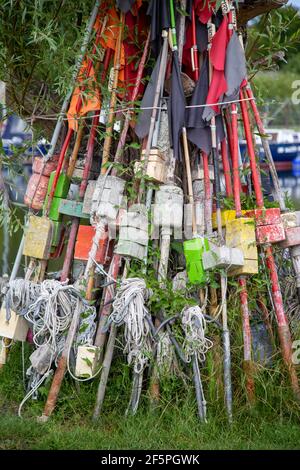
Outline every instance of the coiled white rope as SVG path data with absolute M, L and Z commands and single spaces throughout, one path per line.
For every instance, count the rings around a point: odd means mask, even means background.
M 117 326 L 125 325 L 124 334 L 125 344 L 124 351 L 127 355 L 128 364 L 133 365 L 133 369 L 136 374 L 141 374 L 146 366 L 149 362 L 152 355 L 152 347 L 153 341 L 151 329 L 149 323 L 149 312 L 145 306 L 145 302 L 148 298 L 150 293 L 146 287 L 145 280 L 138 278 L 128 278 L 123 280 L 118 290 L 117 290 L 115 299 L 113 303 L 113 309 L 108 320 L 108 324 L 113 323 Z
M 81 318 L 79 332 L 76 343 L 79 344 L 91 344 L 95 331 L 95 325 L 96 311 L 95 307 L 91 306 L 81 297 L 80 292 L 71 285 L 54 280 L 46 280 L 39 284 L 22 279 L 18 279 L 10 282 L 5 297 L 5 302 L 8 315 L 10 314 L 10 309 L 23 316 L 32 325 L 33 331 L 33 341 L 36 347 L 40 347 L 46 343 L 50 345 L 51 349 L 56 352 L 56 356 L 62 350 L 63 346 L 61 339 L 62 334 L 69 328 L 74 311 L 77 306 L 78 298 L 80 301 Z
M 40 294 L 41 290 L 41 285 L 27 280 L 21 279 L 16 279 L 9 282 L 6 288 L 5 296 L 5 300 L 7 315 L 7 319 L 10 320 L 10 311 L 11 309 L 16 313 L 20 315 L 24 315 L 27 311 L 30 306 L 34 303 Z
M 80 314 L 80 319 L 79 328 L 74 347 L 76 351 L 78 345 L 84 344 L 91 345 L 92 343 L 96 328 L 95 320 L 96 316 L 96 309 L 83 299 L 80 293 L 74 286 L 54 280 L 46 280 L 39 284 L 22 279 L 17 279 L 9 283 L 5 296 L 5 301 L 8 318 L 11 309 L 18 314 L 23 316 L 32 325 L 33 338 L 33 342 L 36 348 L 40 350 L 46 346 L 49 346 L 50 355 L 45 360 L 50 362 L 46 365 L 46 371 L 40 379 L 34 381 L 32 388 L 27 394 L 22 401 L 19 408 L 19 416 L 21 416 L 21 410 L 26 401 L 34 394 L 42 383 L 49 375 L 53 361 L 56 362 L 64 347 L 65 341 L 65 332 L 69 329 L 74 312 L 79 308 Z M 32 374 L 35 369 L 31 366 L 27 372 Z
M 183 351 L 185 355 L 187 362 L 190 362 L 193 356 L 196 355 L 201 363 L 202 361 L 204 363 L 207 351 L 213 346 L 213 342 L 205 336 L 206 326 L 206 321 L 202 312 L 201 308 L 198 306 L 193 306 L 184 308 L 181 315 L 182 328 L 185 334 L 185 338 L 183 344 Z

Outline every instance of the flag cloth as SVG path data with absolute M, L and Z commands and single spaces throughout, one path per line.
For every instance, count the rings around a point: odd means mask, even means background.
M 131 8 L 135 1 L 136 0 L 116 0 L 116 5 L 123 13 L 127 13 Z
M 159 72 L 162 53 L 162 49 L 153 69 L 151 76 L 146 88 L 141 104 L 141 108 L 150 108 L 153 106 L 155 93 Z M 139 112 L 137 123 L 134 130 L 137 136 L 141 139 L 147 136 L 149 132 L 151 116 L 152 114 L 152 109 L 146 109 Z
M 171 87 L 169 103 L 168 109 L 169 119 L 170 145 L 173 150 L 174 158 L 182 160 L 181 142 L 180 144 L 182 129 L 185 125 L 186 103 L 181 76 L 178 54 L 177 49 L 173 53 L 173 61 L 171 81 Z
M 212 40 L 212 45 L 210 53 L 210 59 L 213 69 L 212 76 L 212 80 L 210 85 L 206 103 L 210 105 L 217 103 L 227 90 L 227 84 L 225 76 L 225 67 L 226 51 L 229 38 L 228 37 L 228 18 L 225 16 L 218 30 Z M 212 106 L 207 106 L 204 111 L 203 116 L 203 120 L 210 121 L 213 115 L 219 113 L 219 107 L 217 104 Z
M 227 85 L 227 90 L 225 94 L 222 99 L 222 102 L 231 101 L 238 99 L 239 95 L 240 88 L 245 79 L 247 75 L 245 53 L 236 32 L 233 32 L 232 36 L 227 47 L 226 55 L 225 74 Z
M 140 8 L 141 4 L 142 4 L 142 0 L 116 0 L 116 6 L 124 13 L 128 13 L 133 6 L 137 8 L 137 9 Z
M 82 83 L 74 89 L 69 109 L 67 113 L 68 123 L 70 128 L 77 132 L 78 128 L 78 119 L 83 116 L 87 114 L 88 112 L 100 110 L 101 106 L 101 101 L 100 92 L 99 88 L 96 83 L 94 68 L 92 66 L 89 75 L 87 75 L 87 71 L 88 67 L 87 61 L 84 62 L 79 72 L 77 80 Z M 79 101 L 81 97 L 82 103 L 79 110 L 77 112 L 78 99 Z
M 150 0 L 149 6 L 147 11 L 147 15 L 151 16 L 151 35 L 150 39 L 151 43 L 151 47 L 156 59 L 158 56 L 161 48 L 162 40 L 162 29 L 168 29 L 171 27 L 170 18 L 170 10 L 169 1 L 165 0 Z
M 120 18 L 115 8 L 113 7 L 108 10 L 107 15 L 107 20 L 105 28 L 100 40 L 101 46 L 105 49 L 110 48 L 115 51 L 116 47 L 117 40 L 120 30 Z M 124 46 L 122 43 L 121 47 L 120 64 L 119 77 L 119 82 L 118 86 L 121 88 L 124 83 L 124 75 L 125 57 L 125 53 Z M 95 23 L 95 27 L 99 27 L 99 22 L 103 23 L 103 18 L 98 17 Z
M 184 67 L 184 72 L 188 74 L 193 79 L 192 63 L 191 58 L 191 49 L 193 46 L 192 29 L 192 25 L 190 21 L 189 22 L 186 29 L 186 38 L 185 43 L 183 48 L 183 52 L 182 63 Z M 208 34 L 206 25 L 197 20 L 196 21 L 196 39 L 198 51 L 202 53 L 207 50 L 208 40 Z
M 207 24 L 209 20 L 213 13 L 213 9 L 214 9 L 216 5 L 216 1 L 204 0 L 195 0 L 194 5 L 195 3 L 195 12 L 199 19 L 203 24 Z
M 194 108 L 188 108 L 186 112 L 188 139 L 200 149 L 206 153 L 209 154 L 212 148 L 211 131 L 210 127 L 207 122 L 203 118 L 205 107 L 196 107 Z M 205 105 L 209 87 L 209 80 L 208 59 L 205 58 L 200 72 L 200 76 L 195 88 L 190 104 L 192 106 Z M 216 117 L 216 124 L 217 142 L 220 143 L 225 137 L 222 118 L 219 114 Z
M 138 16 L 134 16 L 133 11 L 128 12 L 125 16 L 126 34 L 123 43 L 125 54 L 124 81 L 124 98 L 130 102 L 133 89 L 135 85 L 136 78 L 138 71 L 137 65 L 140 61 L 142 54 L 144 45 L 147 38 L 147 20 L 145 12 L 145 9 L 141 9 Z M 140 80 L 138 96 L 140 96 L 143 92 L 145 87 L 143 81 Z

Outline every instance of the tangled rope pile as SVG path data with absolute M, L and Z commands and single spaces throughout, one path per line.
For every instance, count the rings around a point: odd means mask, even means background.
M 183 345 L 183 349 L 187 362 L 190 362 L 193 356 L 196 354 L 200 362 L 204 362 L 206 355 L 207 351 L 213 346 L 213 342 L 209 339 L 205 337 L 206 325 L 206 321 L 202 312 L 201 308 L 198 306 L 194 306 L 192 307 L 188 307 L 183 309 L 181 316 L 182 327 L 185 334 L 185 337 Z
M 33 341 L 37 349 L 46 345 L 50 348 L 52 355 L 52 360 L 57 358 L 63 349 L 65 340 L 64 332 L 68 330 L 75 309 L 79 308 L 81 317 L 79 332 L 77 337 L 76 344 L 91 344 L 95 331 L 95 322 L 96 312 L 95 307 L 89 305 L 81 296 L 80 292 L 71 285 L 54 280 L 46 280 L 39 284 L 23 279 L 17 279 L 9 283 L 7 291 L 5 295 L 5 301 L 8 319 L 12 310 L 23 317 L 31 324 L 33 335 Z
M 10 320 L 10 311 L 12 310 L 17 314 L 22 316 L 26 314 L 28 310 L 32 305 L 38 298 L 41 292 L 41 285 L 28 280 L 20 279 L 16 279 L 8 283 L 6 287 L 5 297 L 5 301 L 7 314 L 7 319 Z
M 152 354 L 152 347 L 153 341 L 151 329 L 151 318 L 145 304 L 150 294 L 143 279 L 135 278 L 129 278 L 122 281 L 113 304 L 113 310 L 108 320 L 108 324 L 113 323 L 117 326 L 125 325 L 124 334 L 125 344 L 124 351 L 127 355 L 128 364 L 133 366 L 135 374 L 141 374 L 148 363 Z
M 92 344 L 95 328 L 96 309 L 83 299 L 80 293 L 74 286 L 54 280 L 46 280 L 39 284 L 23 279 L 19 279 L 9 282 L 5 295 L 5 301 L 8 319 L 12 310 L 22 316 L 30 323 L 33 334 L 33 342 L 36 348 L 30 357 L 31 365 L 25 374 L 31 378 L 31 389 L 21 402 L 19 409 L 19 416 L 21 416 L 21 410 L 24 404 L 37 390 L 51 373 L 52 362 L 57 360 L 64 348 L 65 342 L 65 332 L 69 329 L 74 312 L 79 310 L 80 316 L 79 330 L 75 342 L 74 348 L 81 344 Z

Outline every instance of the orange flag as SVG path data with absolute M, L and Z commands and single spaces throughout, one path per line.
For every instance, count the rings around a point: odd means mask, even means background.
M 106 49 L 110 48 L 115 51 L 116 47 L 117 39 L 119 34 L 120 28 L 120 18 L 115 8 L 113 7 L 108 10 L 107 15 L 107 20 L 105 29 L 100 40 L 101 46 Z M 122 87 L 124 82 L 125 51 L 122 43 L 121 50 L 120 62 L 119 81 L 119 87 Z M 101 18 L 98 17 L 95 24 L 95 27 L 98 27 Z
M 97 86 L 95 76 L 95 72 L 92 65 L 89 75 L 87 77 L 88 67 L 87 61 L 84 61 L 79 73 L 77 80 L 82 83 L 75 88 L 72 97 L 69 109 L 67 113 L 68 123 L 70 128 L 77 132 L 78 128 L 78 120 L 89 112 L 94 111 L 100 110 L 101 106 L 101 99 L 99 87 Z M 79 105 L 79 101 L 81 101 L 81 106 L 77 112 L 77 106 Z

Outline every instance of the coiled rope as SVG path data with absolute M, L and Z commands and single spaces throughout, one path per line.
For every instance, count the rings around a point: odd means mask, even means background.
M 75 343 L 73 347 L 77 349 L 78 345 L 83 344 L 92 345 L 96 327 L 95 323 L 96 313 L 96 309 L 85 300 L 74 286 L 54 280 L 46 280 L 39 284 L 23 279 L 16 279 L 8 283 L 8 288 L 5 294 L 5 301 L 8 320 L 12 310 L 17 314 L 22 316 L 31 324 L 33 335 L 33 343 L 38 350 L 49 347 L 50 355 L 46 358 L 49 362 L 43 375 L 40 374 L 36 375 L 36 371 L 32 366 L 27 370 L 27 375 L 35 374 L 36 376 L 32 383 L 32 387 L 22 401 L 19 408 L 19 416 L 21 416 L 21 410 L 26 401 L 36 392 L 39 387 L 49 375 L 53 361 L 57 361 L 64 348 L 65 342 L 65 332 L 69 329 L 74 312 L 79 310 L 80 317 L 79 328 Z
M 54 280 L 46 280 L 39 284 L 22 279 L 17 279 L 10 282 L 5 297 L 5 301 L 8 319 L 9 319 L 11 309 L 19 315 L 21 315 L 32 325 L 33 333 L 33 341 L 36 347 L 40 347 L 46 343 L 50 345 L 56 356 L 60 353 L 63 347 L 62 334 L 69 328 L 73 314 L 79 300 L 79 308 L 81 312 L 81 319 L 77 344 L 91 344 L 95 331 L 95 322 L 96 312 L 95 307 L 89 305 L 81 296 L 80 292 L 71 285 Z
M 193 356 L 196 355 L 201 363 L 205 361 L 207 351 L 213 346 L 213 342 L 205 336 L 206 326 L 206 321 L 201 308 L 198 306 L 193 306 L 184 308 L 181 315 L 182 328 L 185 334 L 185 338 L 183 344 L 183 350 L 187 362 L 190 362 Z
M 150 293 L 143 279 L 135 278 L 128 278 L 123 280 L 117 292 L 113 305 L 113 309 L 108 320 L 108 324 L 113 323 L 117 326 L 125 325 L 124 334 L 125 344 L 124 351 L 127 355 L 128 364 L 133 366 L 134 373 L 141 374 L 146 366 L 149 362 L 152 355 L 152 349 L 153 339 L 149 320 L 150 314 L 145 306 L 145 302 L 149 297 Z

